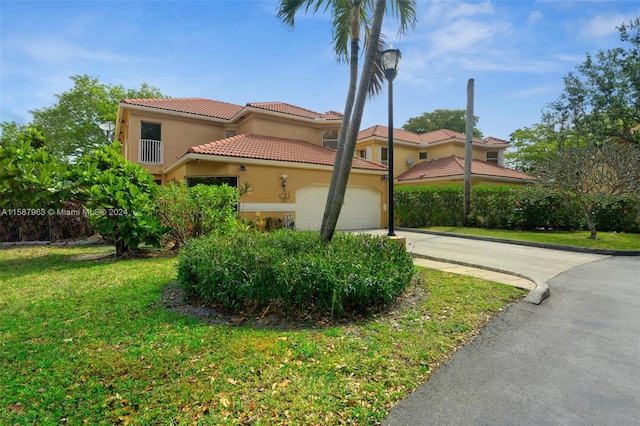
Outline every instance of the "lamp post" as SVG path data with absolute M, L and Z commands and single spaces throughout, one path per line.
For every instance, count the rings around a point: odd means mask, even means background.
M 393 167 L 394 163 L 393 148 L 393 81 L 397 75 L 401 54 L 400 49 L 387 49 L 381 53 L 381 65 L 388 83 L 389 90 L 388 95 L 388 185 L 388 236 L 395 236 L 394 227 L 394 198 L 393 194 L 394 184 L 394 176 Z

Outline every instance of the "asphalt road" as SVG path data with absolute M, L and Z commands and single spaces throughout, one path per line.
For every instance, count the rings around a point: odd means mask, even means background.
M 452 257 L 467 262 L 492 266 L 532 275 L 548 281 L 552 295 L 539 306 L 523 302 L 511 306 L 489 323 L 473 341 L 456 352 L 448 363 L 440 367 L 429 380 L 396 406 L 383 425 L 640 425 L 640 257 L 613 257 L 516 246 L 502 247 L 490 243 L 404 233 L 398 233 L 405 235 L 414 246 L 442 258 Z

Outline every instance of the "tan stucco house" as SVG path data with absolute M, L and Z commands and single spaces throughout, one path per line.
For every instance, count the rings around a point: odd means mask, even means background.
M 464 182 L 464 163 L 466 138 L 464 134 L 444 129 L 420 134 L 394 128 L 393 134 L 394 146 L 394 176 L 396 184 L 417 186 L 424 185 L 443 185 Z M 484 139 L 472 138 L 472 155 L 471 184 L 518 185 L 530 182 L 532 177 L 524 173 L 503 167 L 503 153 L 510 145 L 508 141 L 489 137 Z M 378 125 L 363 130 L 359 133 L 356 149 L 357 156 L 387 166 L 388 162 L 388 127 Z
M 173 99 L 126 99 L 120 102 L 115 136 L 122 144 L 123 154 L 129 160 L 139 163 L 153 175 L 158 183 L 173 181 L 184 181 L 188 184 L 207 183 L 213 184 L 226 183 L 236 188 L 248 182 L 253 190 L 239 201 L 242 216 L 254 221 L 258 212 L 265 217 L 293 220 L 297 229 L 319 229 L 335 159 L 338 132 L 343 115 L 336 112 L 319 113 L 281 102 L 265 102 L 240 105 L 200 98 L 177 98 Z M 381 228 L 386 226 L 387 192 L 386 185 L 387 166 L 355 156 L 342 211 L 337 229 Z

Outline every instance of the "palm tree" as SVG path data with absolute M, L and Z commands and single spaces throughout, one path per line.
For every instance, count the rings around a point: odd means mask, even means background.
M 281 0 L 278 18 L 289 27 L 293 29 L 296 12 L 304 8 L 305 13 L 311 11 L 315 13 L 324 5 L 326 11 L 331 9 L 333 17 L 334 50 L 339 61 L 349 60 L 350 68 L 350 80 L 339 137 L 335 163 L 320 232 L 322 240 L 327 242 L 332 239 L 343 202 L 360 125 L 367 96 L 374 96 L 381 90 L 383 75 L 379 60 L 380 54 L 385 45 L 381 38 L 381 29 L 386 7 L 386 0 L 320 0 Z M 409 27 L 413 28 L 416 22 L 415 13 L 415 0 L 391 0 L 391 13 L 400 20 L 399 34 L 404 34 Z M 358 84 L 358 63 L 361 33 L 364 33 L 366 46 L 362 74 Z

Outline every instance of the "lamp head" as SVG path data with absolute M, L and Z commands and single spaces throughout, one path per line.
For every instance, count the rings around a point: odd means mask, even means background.
M 381 53 L 381 65 L 384 73 L 387 80 L 392 81 L 396 76 L 399 68 L 399 64 L 401 56 L 401 53 L 399 49 L 390 48 L 386 50 Z

